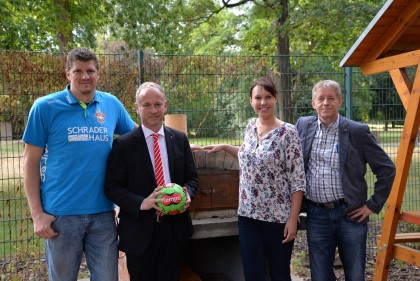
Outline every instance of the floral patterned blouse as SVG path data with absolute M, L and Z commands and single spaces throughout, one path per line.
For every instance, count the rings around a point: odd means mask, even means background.
M 249 122 L 246 128 L 244 142 L 240 148 L 238 154 L 240 170 L 239 198 L 238 215 L 269 222 L 282 223 L 286 223 L 289 217 L 291 208 L 291 197 L 292 193 L 299 191 L 305 192 L 306 184 L 306 180 L 304 170 L 303 157 L 299 137 L 296 129 L 294 125 L 285 122 L 281 127 L 274 129 L 268 133 L 259 140 L 256 131 L 256 119 L 252 118 Z

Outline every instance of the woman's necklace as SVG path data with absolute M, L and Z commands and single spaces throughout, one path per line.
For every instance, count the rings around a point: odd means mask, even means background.
M 272 130 L 272 126 L 267 126 L 263 127 L 262 125 L 258 126 L 257 124 L 257 131 L 258 137 L 261 137 L 268 133 L 268 132 Z
M 256 124 L 256 126 L 257 134 L 259 138 L 263 136 L 272 130 L 278 127 L 281 123 L 281 121 L 279 122 L 278 123 L 277 120 L 273 124 L 267 125 L 264 126 L 260 124 Z
M 269 131 L 266 132 L 266 130 L 263 130 L 257 127 L 258 136 L 261 137 Z

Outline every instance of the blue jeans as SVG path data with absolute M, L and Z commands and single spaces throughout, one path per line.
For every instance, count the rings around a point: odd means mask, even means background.
M 57 216 L 51 227 L 58 233 L 57 237 L 46 239 L 45 242 L 46 262 L 50 281 L 76 281 L 84 251 L 90 275 L 90 281 L 118 281 L 118 262 L 117 235 L 114 215 L 114 211 L 101 213 L 88 215 Z
M 271 281 L 278 281 L 282 280 L 287 281 L 291 281 L 290 264 L 294 240 L 284 244 L 281 243 L 284 238 L 284 230 L 285 224 L 267 222 L 239 216 L 238 221 L 239 239 L 245 279 L 247 281 L 266 281 L 266 266 L 268 262 Z
M 350 219 L 346 214 L 347 210 L 346 203 L 334 209 L 324 209 L 309 203 L 307 211 L 307 237 L 310 261 L 311 277 L 311 281 L 335 281 L 336 279 L 333 269 L 333 264 L 335 256 L 335 249 L 338 247 L 339 254 L 344 270 L 346 281 L 365 281 L 365 275 L 366 248 L 367 230 L 367 223 L 359 223 Z

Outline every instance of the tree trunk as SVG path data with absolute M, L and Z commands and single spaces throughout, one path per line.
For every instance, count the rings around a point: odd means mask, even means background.
M 55 6 L 56 4 L 57 9 L 59 9 L 58 13 L 58 17 L 59 19 L 57 23 L 57 29 L 56 27 L 57 33 L 57 38 L 59 46 L 59 51 L 63 52 L 67 51 L 69 44 L 73 39 L 72 28 L 68 28 L 72 26 L 69 16 L 70 14 L 70 4 L 69 0 L 54 0 Z
M 277 47 L 277 69 L 279 73 L 280 77 L 279 99 L 278 100 L 280 111 L 280 119 L 287 122 L 293 122 L 293 114 L 292 116 L 293 109 L 291 96 L 292 90 L 292 79 L 290 61 L 289 42 L 289 38 L 286 32 L 284 36 L 281 31 L 283 26 L 288 18 L 289 14 L 288 7 L 288 0 L 281 0 L 281 6 L 282 12 L 281 17 L 277 18 L 275 23 L 276 25 L 276 35 L 278 40 Z

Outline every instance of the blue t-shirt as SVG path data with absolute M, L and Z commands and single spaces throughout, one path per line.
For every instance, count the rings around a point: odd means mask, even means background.
M 62 91 L 47 95 L 36 100 L 31 109 L 27 125 L 23 137 L 23 142 L 44 148 L 44 152 L 41 158 L 40 168 L 41 182 L 41 199 L 44 212 L 54 215 L 66 215 L 93 214 L 111 210 L 115 207 L 106 197 L 103 190 L 107 158 L 112 146 L 113 135 L 126 133 L 134 128 L 135 124 L 122 104 L 116 97 L 108 93 L 96 91 L 94 97 L 85 110 L 69 90 L 69 85 Z

